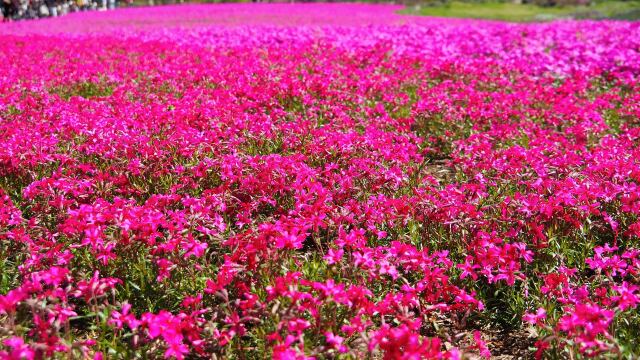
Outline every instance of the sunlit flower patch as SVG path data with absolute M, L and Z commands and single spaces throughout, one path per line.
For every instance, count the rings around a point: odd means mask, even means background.
M 313 358 L 460 359 L 508 355 L 516 357 L 631 357 L 640 355 L 640 75 L 640 24 L 621 22 L 562 22 L 526 24 L 418 18 L 394 14 L 395 6 L 262 4 L 158 7 L 74 14 L 59 19 L 3 24 L 0 28 L 0 195 L 0 358 L 19 359 L 63 358 Z

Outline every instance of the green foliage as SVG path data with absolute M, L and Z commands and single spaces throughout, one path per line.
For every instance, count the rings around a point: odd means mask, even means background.
M 441 17 L 469 18 L 486 19 L 520 22 L 541 21 L 546 21 L 567 18 L 592 19 L 602 19 L 607 18 L 631 20 L 640 19 L 640 2 L 635 0 L 630 1 L 600 1 L 590 6 L 580 5 L 554 6 L 541 6 L 533 4 L 518 4 L 507 2 L 488 1 L 484 2 L 470 2 L 454 1 L 443 3 L 430 3 L 424 6 L 419 4 L 401 11 L 406 14 Z
M 115 87 L 105 81 L 96 82 L 88 81 L 83 81 L 81 82 L 55 86 L 49 89 L 49 93 L 55 94 L 68 101 L 71 97 L 78 96 L 88 99 L 112 96 Z

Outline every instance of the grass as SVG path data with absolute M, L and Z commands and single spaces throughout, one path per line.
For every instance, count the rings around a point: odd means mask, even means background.
M 408 14 L 442 17 L 488 19 L 518 22 L 545 21 L 565 18 L 596 19 L 610 18 L 615 19 L 640 20 L 640 1 L 602 1 L 590 6 L 543 7 L 531 4 L 516 4 L 505 2 L 495 2 L 475 3 L 454 1 L 443 4 L 419 5 L 409 7 L 401 12 Z
M 61 85 L 49 89 L 50 94 L 58 94 L 62 99 L 68 100 L 74 96 L 79 96 L 87 99 L 105 97 L 111 96 L 113 93 L 113 86 L 104 81 L 97 83 L 89 81 L 85 81 L 67 85 Z

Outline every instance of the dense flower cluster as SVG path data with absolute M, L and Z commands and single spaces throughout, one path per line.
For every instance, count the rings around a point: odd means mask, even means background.
M 63 18 L 0 27 L 0 289 L 0 358 L 33 359 L 55 356 L 102 359 L 135 357 L 200 358 L 222 357 L 291 359 L 349 357 L 458 359 L 506 354 L 546 356 L 631 356 L 640 354 L 640 109 L 640 24 L 620 22 L 560 22 L 522 25 L 460 20 L 450 21 L 394 15 L 395 6 L 335 5 L 229 5 L 168 7 L 73 15 Z

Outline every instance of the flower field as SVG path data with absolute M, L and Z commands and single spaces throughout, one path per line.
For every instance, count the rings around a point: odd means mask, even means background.
M 633 358 L 640 355 L 640 28 L 639 22 L 561 22 L 526 24 L 398 16 L 396 6 L 256 4 L 173 6 L 72 14 L 63 18 L 0 24 L 0 359 L 85 358 L 389 359 L 536 358 Z

